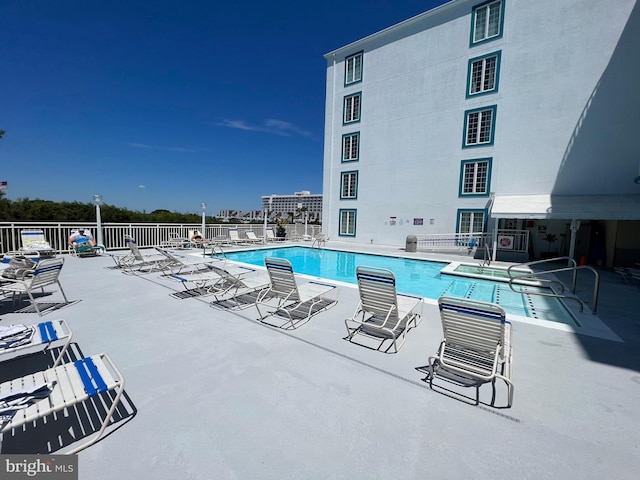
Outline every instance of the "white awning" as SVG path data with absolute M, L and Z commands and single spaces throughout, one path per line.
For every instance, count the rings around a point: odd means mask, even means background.
M 491 218 L 556 219 L 603 220 L 640 220 L 640 195 L 591 195 L 569 196 L 542 194 L 538 195 L 495 195 L 491 211 Z

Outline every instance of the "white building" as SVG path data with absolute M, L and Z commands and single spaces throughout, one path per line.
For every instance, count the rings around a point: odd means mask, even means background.
M 309 191 L 296 192 L 292 195 L 278 195 L 274 194 L 267 196 L 262 196 L 262 202 L 263 210 L 269 209 L 271 219 L 276 216 L 287 218 L 291 213 L 295 217 L 300 217 L 301 209 L 306 209 L 306 213 L 308 217 L 308 221 L 320 221 L 322 217 L 323 199 L 323 194 L 313 194 Z
M 640 136 L 640 97 L 637 86 L 640 63 L 640 9 L 635 0 L 495 0 L 487 1 L 455 0 L 324 55 L 327 60 L 323 227 L 330 236 L 361 243 L 405 244 L 406 235 L 460 232 L 493 232 L 502 227 L 530 232 L 530 248 L 536 257 L 547 248 L 544 236 L 551 232 L 559 237 L 555 249 L 563 255 L 575 244 L 574 256 L 591 255 L 596 234 L 606 238 L 606 263 L 640 262 Z

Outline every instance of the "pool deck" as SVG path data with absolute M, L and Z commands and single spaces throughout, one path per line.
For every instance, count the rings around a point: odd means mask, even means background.
M 124 374 L 130 414 L 110 435 L 79 453 L 79 479 L 131 479 L 389 479 L 459 478 L 480 479 L 636 479 L 640 468 L 640 287 L 626 284 L 610 271 L 601 271 L 600 299 L 593 329 L 581 333 L 512 317 L 515 391 L 513 407 L 504 409 L 506 388 L 498 382 L 497 408 L 486 405 L 491 387 L 482 387 L 481 406 L 471 405 L 425 383 L 423 368 L 442 340 L 442 331 L 435 301 L 426 302 L 421 324 L 410 332 L 405 346 L 396 354 L 386 354 L 345 341 L 344 319 L 351 316 L 358 303 L 357 287 L 339 284 L 339 303 L 296 330 L 281 330 L 256 321 L 257 313 L 253 307 L 237 312 L 210 307 L 210 296 L 178 300 L 169 295 L 183 287 L 160 278 L 158 272 L 133 277 L 114 269 L 110 256 L 91 258 L 66 257 L 60 281 L 72 303 L 40 318 L 34 313 L 16 313 L 9 299 L 0 303 L 0 325 L 65 318 L 71 327 L 77 347 L 84 355 L 107 352 Z M 3 453 L 31 453 L 47 439 L 33 428 L 21 440 L 5 439 Z M 4 381 L 45 357 L 41 355 L 0 363 L 0 380 Z M 326 247 L 405 256 L 398 247 L 345 244 L 331 240 Z M 406 256 L 437 260 L 472 260 L 464 254 L 414 253 Z M 579 276 L 578 294 L 589 303 L 593 287 L 593 277 Z M 473 398 L 473 389 L 452 389 Z M 41 301 L 61 298 L 57 291 Z

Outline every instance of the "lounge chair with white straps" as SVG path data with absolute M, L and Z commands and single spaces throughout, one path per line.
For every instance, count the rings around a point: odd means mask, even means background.
M 268 317 L 273 316 L 285 319 L 287 323 L 278 326 L 294 329 L 307 322 L 311 317 L 336 305 L 338 298 L 338 289 L 336 285 L 313 281 L 302 283 L 297 282 L 291 263 L 284 258 L 266 257 L 265 263 L 270 279 L 270 285 L 265 289 L 261 291 L 256 300 L 255 305 L 258 311 L 260 321 L 264 321 Z
M 506 319 L 505 311 L 496 304 L 461 298 L 442 296 L 438 301 L 444 337 L 436 354 L 429 358 L 429 373 L 426 379 L 433 388 L 433 380 L 441 376 L 466 386 L 476 386 L 476 405 L 480 402 L 480 385 L 491 382 L 492 390 L 491 406 L 496 402 L 496 380 L 501 379 L 507 384 L 508 407 L 512 406 L 514 386 L 511 380 L 512 358 L 511 325 Z
M 423 304 L 423 297 L 401 293 L 397 293 L 395 276 L 390 270 L 365 266 L 357 266 L 356 271 L 360 301 L 352 317 L 345 320 L 347 331 L 347 340 L 352 341 L 357 337 L 367 341 L 361 344 L 367 347 L 367 342 L 371 339 L 377 350 L 388 352 L 393 346 L 393 352 L 398 352 L 405 342 L 409 331 L 413 328 L 418 326 L 422 314 Z

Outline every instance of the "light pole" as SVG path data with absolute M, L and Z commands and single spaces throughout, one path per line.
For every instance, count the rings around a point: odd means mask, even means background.
M 205 211 L 207 206 L 206 203 L 202 202 L 201 205 L 202 210 L 202 214 L 201 231 L 203 238 L 208 238 L 206 237 L 205 226 Z
M 306 239 L 308 235 L 307 228 L 307 210 L 305 207 L 303 210 L 303 205 L 302 203 L 298 203 L 298 209 L 300 212 L 304 217 L 304 222 L 305 226 L 304 231 L 304 238 Z
M 96 193 L 93 197 L 93 201 L 96 207 L 97 241 L 98 245 L 104 246 L 103 239 L 101 219 L 101 215 L 100 206 L 102 202 L 102 196 Z
M 271 209 L 273 200 L 273 196 L 272 194 L 269 198 L 268 205 L 268 209 L 265 205 L 263 228 L 263 243 L 266 244 L 267 242 L 266 232 L 267 228 L 268 213 Z

